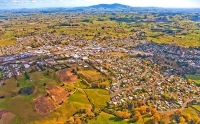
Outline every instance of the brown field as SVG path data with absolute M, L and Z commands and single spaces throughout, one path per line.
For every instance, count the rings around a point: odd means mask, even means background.
M 0 110 L 0 124 L 6 124 L 10 123 L 10 122 L 16 115 L 13 114 L 5 110 Z
M 53 102 L 49 96 L 42 95 L 44 96 L 40 96 L 40 97 L 35 99 L 34 102 L 37 113 L 42 114 L 40 115 L 45 115 L 51 112 L 56 109 L 56 106 Z
M 37 23 L 33 22 L 31 23 L 27 23 L 30 25 L 35 25 Z
M 1 33 L 0 31 L 0 38 L 3 34 L 2 31 Z
M 5 110 L 1 110 L 0 113 L 0 119 L 2 119 L 3 115 L 9 112 Z
M 77 76 L 71 72 L 73 70 L 69 69 L 62 69 L 64 70 L 60 70 L 56 72 L 56 73 L 63 83 L 75 83 L 77 80 Z
M 47 87 L 46 90 L 52 98 L 56 104 L 60 105 L 61 104 L 66 100 L 69 95 L 69 92 L 63 89 L 56 86 L 52 87 Z
M 46 90 L 48 94 L 49 95 L 44 95 L 39 97 L 34 100 L 35 107 L 37 112 L 38 113 L 42 115 L 46 115 L 50 113 L 59 107 L 59 106 L 56 105 L 61 105 L 67 98 L 69 96 L 69 92 L 57 86 L 49 86 L 51 87 L 47 87 Z

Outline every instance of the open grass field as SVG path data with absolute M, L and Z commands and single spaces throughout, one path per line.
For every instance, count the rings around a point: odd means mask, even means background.
M 193 80 L 198 84 L 200 85 L 200 75 L 186 75 L 186 78 L 189 79 Z
M 86 104 L 84 105 L 90 104 L 86 97 L 85 93 L 84 92 L 84 91 L 77 89 L 77 91 L 68 98 L 68 101 L 71 102 L 79 104 L 82 103 L 83 105 Z
M 78 88 L 85 89 L 88 87 L 89 87 L 89 85 L 81 80 L 82 79 L 78 79 L 74 86 Z
M 127 122 L 118 118 L 113 115 L 102 112 L 101 112 L 99 116 L 98 115 L 97 120 L 93 120 L 89 121 L 89 124 L 127 124 Z
M 103 89 L 85 89 L 85 93 L 86 92 L 88 96 L 91 100 L 95 107 L 96 108 L 102 108 L 106 106 L 107 105 L 106 102 L 107 102 L 111 99 L 110 98 L 108 91 L 107 91 Z
M 200 118 L 199 117 L 196 111 L 190 107 L 189 108 L 185 108 L 182 112 L 184 114 L 189 114 L 192 118 L 192 119 L 196 118 Z
M 10 15 L 4 15 L 11 20 L 3 20 L 0 26 L 0 46 L 10 45 L 16 42 L 16 37 L 21 37 L 28 36 L 34 34 L 47 33 L 45 32 L 60 34 L 64 34 L 74 36 L 81 36 L 89 40 L 96 38 L 102 38 L 106 37 L 121 38 L 126 37 L 130 35 L 136 35 L 136 32 L 141 31 L 146 31 L 146 39 L 159 43 L 176 44 L 187 47 L 191 46 L 196 47 L 200 46 L 200 32 L 198 22 L 190 20 L 187 14 L 185 15 L 184 13 L 171 16 L 169 15 L 162 15 L 162 18 L 166 18 L 165 19 L 157 21 L 158 18 L 160 18 L 159 13 L 156 15 L 152 13 L 148 13 L 147 15 L 134 13 L 137 14 L 134 16 L 130 13 L 117 13 L 116 11 L 115 15 L 108 13 L 102 14 L 98 13 L 84 14 L 70 13 L 66 14 L 60 13 L 44 14 L 36 13 L 25 16 L 21 14 L 16 14 L 17 18 Z M 156 21 L 146 21 L 150 19 Z
M 17 92 L 21 89 L 18 87 L 17 88 L 17 84 L 15 79 L 13 78 L 11 78 L 5 81 L 5 85 L 0 87 L 0 94 L 6 97 L 9 97 L 17 93 L 19 93 Z
M 115 56 L 124 57 L 126 55 L 124 53 L 112 52 L 108 53 L 111 55 L 109 56 Z
M 83 71 L 78 71 L 78 74 L 89 82 L 92 82 L 100 80 L 104 78 L 102 74 L 101 73 L 96 71 L 97 70 L 81 70 Z
M 24 76 L 19 76 L 18 79 L 18 83 L 21 85 L 18 87 L 15 79 L 13 78 L 6 80 L 4 86 L 0 87 L 0 93 L 4 95 L 6 97 L 2 99 L 0 99 L 0 108 L 5 109 L 12 113 L 16 115 L 12 123 L 14 124 L 18 124 L 32 122 L 39 119 L 39 120 L 43 118 L 41 115 L 37 114 L 34 107 L 33 100 L 39 96 L 45 94 L 46 92 L 46 90 L 43 84 L 46 83 L 46 86 L 51 86 L 58 85 L 58 83 L 54 80 L 51 78 L 46 77 L 43 72 L 36 72 L 32 73 L 29 73 L 30 78 L 31 76 L 32 82 L 30 81 L 24 80 Z M 18 95 L 18 91 L 23 87 L 30 86 L 28 85 L 32 85 L 36 88 L 33 94 L 29 95 Z M 24 111 L 24 108 L 26 108 L 26 111 Z
M 199 111 L 200 111 L 200 105 L 193 105 L 193 107 Z
M 173 44 L 174 44 L 187 47 L 198 47 L 200 45 L 199 40 L 200 42 L 200 38 L 198 34 L 183 35 L 177 36 L 173 36 L 166 34 L 162 35 L 161 35 L 155 38 L 154 37 L 154 36 L 148 38 L 148 39 L 153 41 L 157 43 Z
M 81 90 L 76 90 L 76 92 L 70 96 L 69 97 L 61 106 L 49 114 L 45 116 L 45 118 L 34 121 L 34 123 L 32 124 L 53 124 L 57 123 L 55 124 L 66 122 L 68 118 L 72 116 L 75 113 L 81 109 L 86 109 L 86 110 L 90 108 L 91 108 L 91 106 L 87 98 L 86 97 L 85 93 Z
M 50 89 L 45 89 L 48 87 L 52 87 L 60 84 L 53 79 L 53 74 L 46 76 L 44 72 L 34 72 L 32 73 L 28 73 L 30 77 L 32 80 L 32 82 L 26 80 L 25 81 L 23 76 L 19 76 L 18 78 L 18 82 L 20 85 L 20 87 L 17 87 L 17 84 L 14 78 L 12 78 L 5 81 L 6 85 L 2 86 L 0 91 L 5 95 L 5 98 L 1 99 L 0 100 L 0 108 L 2 108 L 16 115 L 16 117 L 12 120 L 12 124 L 20 124 L 25 123 L 42 124 L 40 123 L 46 124 L 64 122 L 75 113 L 81 109 L 91 109 L 91 105 L 86 96 L 85 92 L 81 89 L 76 89 L 72 90 L 73 94 L 69 96 L 69 98 L 60 106 L 52 112 L 48 114 L 45 114 L 45 117 L 37 113 L 33 100 L 37 98 L 42 95 L 46 94 L 48 90 L 49 94 L 55 96 L 59 94 L 61 90 L 59 90 L 58 94 L 52 93 L 54 91 Z M 18 92 L 20 88 L 24 87 L 29 86 L 29 84 L 25 84 L 27 83 L 31 83 L 30 85 L 33 85 L 35 89 L 34 93 L 30 95 L 18 95 L 17 92 Z M 108 99 L 109 98 L 107 92 L 99 90 L 95 92 L 98 93 L 99 97 L 100 98 L 104 97 L 104 94 Z M 66 85 L 65 88 L 70 89 L 74 87 L 70 85 Z M 56 97 L 55 101 L 61 102 L 57 99 L 59 97 Z M 101 106 L 103 104 L 101 102 L 100 104 L 96 104 Z M 43 105 L 46 102 L 42 102 Z M 26 108 L 26 111 L 24 111 L 24 108 Z M 44 83 L 46 83 L 45 87 L 44 84 Z M 103 103 L 104 106 L 106 104 L 104 103 Z M 79 81 L 81 81 L 80 78 Z M 49 104 L 48 100 L 47 101 Z

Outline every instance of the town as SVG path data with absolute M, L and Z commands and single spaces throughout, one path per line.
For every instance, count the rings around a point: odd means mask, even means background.
M 183 70 L 192 67 L 199 68 L 199 63 L 200 51 L 197 49 L 189 49 L 183 48 L 173 45 L 160 45 L 146 41 L 142 45 L 140 40 L 140 46 L 129 37 L 122 40 L 114 40 L 109 43 L 105 43 L 100 44 L 97 40 L 89 41 L 76 37 L 63 36 L 50 34 L 46 34 L 42 35 L 30 36 L 18 39 L 17 44 L 12 47 L 1 48 L 1 52 L 5 55 L 9 53 L 10 55 L 1 57 L 1 67 L 2 79 L 4 80 L 11 77 L 15 77 L 24 73 L 26 68 L 29 68 L 41 71 L 48 67 L 59 70 L 66 67 L 71 63 L 75 63 L 78 65 L 82 65 L 85 69 L 89 66 L 95 67 L 100 72 L 110 76 L 112 83 L 105 88 L 111 93 L 111 101 L 107 101 L 111 105 L 120 106 L 121 104 L 128 103 L 135 104 L 131 102 L 139 101 L 146 105 L 151 105 L 161 111 L 168 111 L 186 107 L 187 103 L 193 100 L 200 100 L 199 94 L 200 90 L 198 86 L 196 86 L 194 82 L 189 82 L 184 78 L 177 75 L 176 71 L 169 71 L 177 68 L 169 65 L 171 68 L 163 71 L 161 66 L 157 62 L 153 56 L 160 56 L 176 63 L 184 63 L 188 65 L 188 67 L 183 65 L 179 67 Z M 31 47 L 30 43 L 35 44 L 40 43 L 39 47 Z M 139 55 L 146 56 L 144 60 Z M 49 43 L 52 39 L 57 39 L 54 41 Z M 19 46 L 16 50 L 14 46 Z M 129 47 L 135 45 L 135 48 Z M 34 39 L 34 42 L 29 42 Z

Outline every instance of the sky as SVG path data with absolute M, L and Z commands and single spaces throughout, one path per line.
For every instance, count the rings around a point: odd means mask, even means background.
M 200 8 L 200 0 L 0 0 L 0 7 L 1 9 L 8 8 L 6 9 L 13 8 L 32 8 L 51 7 L 74 7 L 87 6 L 105 3 L 105 4 L 118 3 L 128 5 L 135 7 L 158 7 L 177 8 Z

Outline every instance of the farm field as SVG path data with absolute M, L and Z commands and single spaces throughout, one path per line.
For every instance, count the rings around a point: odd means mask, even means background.
M 89 124 L 127 124 L 127 122 L 123 120 L 121 120 L 114 116 L 113 115 L 102 112 L 103 113 L 99 113 L 101 114 L 97 117 L 97 120 L 93 120 L 89 121 Z M 134 123 L 132 124 L 136 124 L 138 123 Z
M 193 80 L 199 85 L 200 85 L 200 76 L 198 75 L 186 75 L 186 78 Z
M 110 98 L 109 96 L 109 92 L 103 89 L 86 89 L 84 90 L 88 96 L 91 100 L 91 101 L 94 105 L 96 110 L 97 109 L 102 108 L 106 106 L 107 105 L 106 102 L 108 102 Z
M 90 86 L 90 85 L 85 82 L 84 82 L 80 79 L 78 79 L 74 86 L 78 88 L 85 89 Z
M 101 4 L 89 7 L 71 8 L 49 8 L 5 10 L 0 9 L 0 123 L 17 124 L 187 124 L 196 124 L 200 123 L 199 106 L 200 99 L 199 95 L 200 75 L 200 9 L 180 9 L 174 8 L 144 7 L 132 7 L 127 5 L 115 4 Z M 39 1 L 33 0 L 32 4 Z M 11 1 L 16 4 L 21 2 Z
M 41 34 L 46 32 L 51 33 L 57 34 L 61 34 L 73 36 L 81 36 L 87 40 L 91 40 L 99 37 L 103 41 L 109 42 L 109 37 L 122 39 L 125 37 L 132 35 L 137 35 L 137 32 L 145 31 L 145 37 L 140 38 L 145 39 L 158 43 L 163 44 L 174 44 L 186 47 L 200 47 L 199 25 L 198 21 L 194 21 L 192 14 L 190 16 L 184 13 L 177 15 L 174 14 L 170 15 L 166 15 L 159 13 L 155 13 L 141 14 L 136 12 L 134 16 L 129 13 L 125 12 L 123 13 L 117 12 L 113 15 L 109 13 L 100 14 L 96 12 L 83 15 L 79 14 L 78 16 L 76 12 L 71 12 L 66 14 L 61 13 L 57 14 L 53 13 L 51 15 L 38 13 L 36 14 L 31 14 L 31 21 L 29 20 L 30 16 L 25 16 L 18 14 L 14 15 L 17 17 L 13 17 L 10 15 L 5 15 L 6 18 L 10 18 L 10 20 L 3 20 L 0 26 L 0 46 L 11 45 L 15 43 L 17 37 L 23 37 L 28 36 L 34 34 Z M 187 19 L 184 17 L 187 16 Z
M 195 110 L 190 107 L 191 108 L 185 108 L 182 113 L 184 114 L 188 114 L 194 119 L 195 118 L 199 118 L 199 117 Z
M 45 94 L 46 92 L 45 88 L 42 84 L 46 83 L 46 86 L 51 86 L 58 85 L 55 80 L 52 79 L 45 76 L 44 72 L 34 72 L 32 73 L 28 73 L 32 80 L 32 82 L 25 80 L 24 76 L 19 76 L 18 79 L 19 87 L 17 87 L 17 84 L 14 78 L 13 78 L 6 80 L 5 85 L 2 87 L 0 87 L 1 89 L 1 94 L 5 95 L 5 98 L 1 99 L 0 100 L 0 108 L 5 109 L 14 114 L 17 115 L 14 119 L 12 123 L 14 124 L 18 124 L 32 122 L 36 120 L 39 120 L 43 118 L 41 115 L 37 114 L 34 107 L 33 100 L 41 95 Z M 23 87 L 32 86 L 32 84 L 35 88 L 35 90 L 33 94 L 29 95 L 24 95 L 18 94 L 18 91 Z M 25 112 L 20 109 L 25 108 L 26 108 L 26 112 Z
M 38 124 L 45 123 L 43 124 L 56 123 L 61 123 L 66 122 L 68 118 L 69 118 L 74 115 L 73 114 L 77 112 L 81 109 L 90 109 L 91 107 L 90 103 L 89 102 L 86 97 L 84 92 L 78 90 L 68 98 L 60 107 L 51 113 L 47 115 L 45 119 L 44 118 L 40 120 L 36 120 L 35 123 Z
M 100 72 L 98 72 L 95 70 L 81 70 L 83 71 L 79 71 L 78 74 L 79 76 L 84 78 L 85 79 L 89 82 L 93 82 L 101 80 L 103 80 L 104 77 L 103 76 Z
M 57 75 L 63 83 L 68 83 L 66 84 L 71 83 L 75 83 L 77 79 L 77 76 L 71 72 L 73 70 L 69 69 L 62 69 L 64 70 L 60 70 L 56 72 Z
M 0 112 L 0 123 L 3 124 L 8 124 L 16 115 L 13 114 L 5 110 L 1 109 Z
M 51 112 L 56 109 L 56 106 L 53 102 L 50 97 L 46 96 L 42 96 L 34 100 L 34 104 L 37 112 L 38 113 L 42 115 L 45 115 Z
M 199 111 L 200 111 L 200 105 L 193 105 L 193 107 Z

